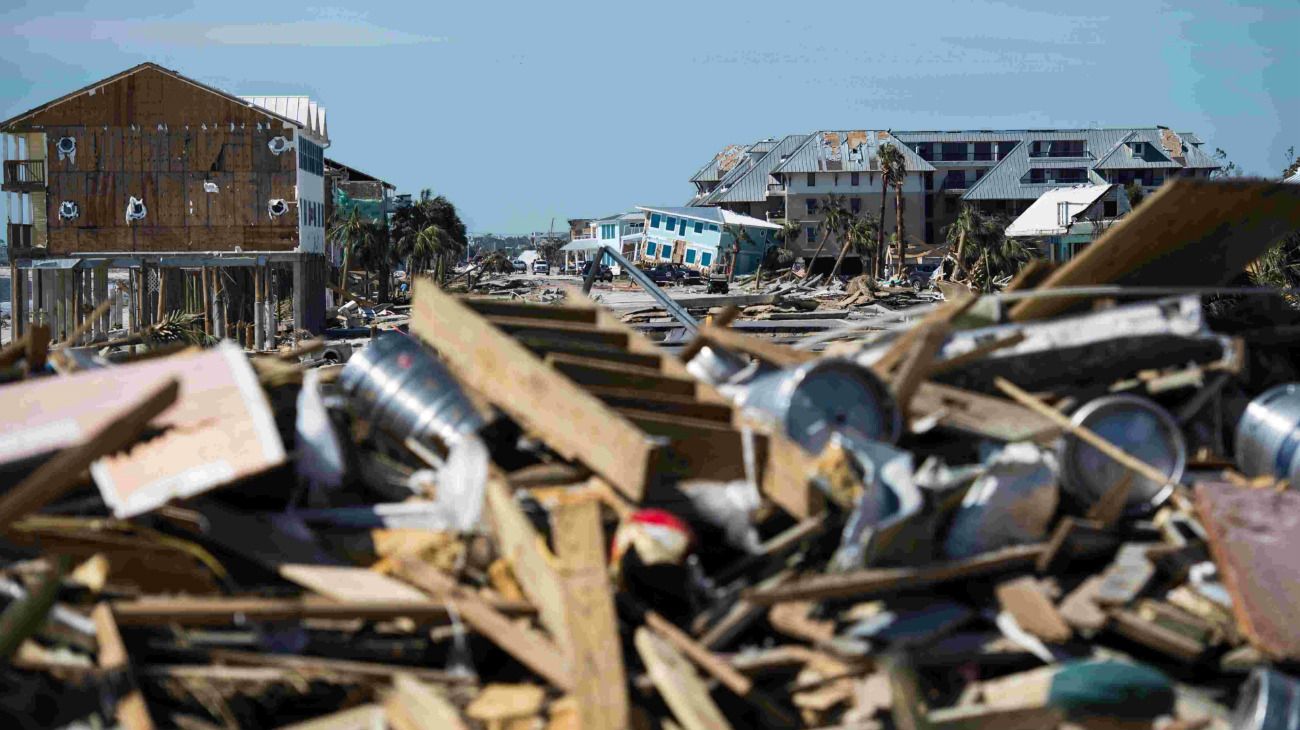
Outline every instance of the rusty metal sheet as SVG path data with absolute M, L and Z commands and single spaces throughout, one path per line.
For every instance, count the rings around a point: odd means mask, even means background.
M 1300 605 L 1300 493 L 1293 491 L 1278 492 L 1270 489 L 1250 489 L 1224 483 L 1201 483 L 1195 488 L 1195 506 L 1208 535 L 1211 552 L 1233 600 L 1233 610 L 1239 626 L 1250 642 L 1268 658 L 1278 661 L 1300 661 L 1300 623 L 1295 620 L 1296 607 Z

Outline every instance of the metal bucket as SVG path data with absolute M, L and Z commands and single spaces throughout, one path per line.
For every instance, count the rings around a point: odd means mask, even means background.
M 361 351 L 350 358 L 340 374 L 339 383 L 342 390 L 350 399 L 357 414 L 372 421 L 394 436 L 427 442 L 434 436 L 445 445 L 452 444 L 465 434 L 476 431 L 485 425 L 485 421 L 465 395 L 459 384 L 445 366 L 412 337 L 391 331 L 379 337 Z
M 1132 395 L 1114 395 L 1095 399 L 1083 405 L 1072 416 L 1072 423 L 1087 428 L 1134 457 L 1169 475 L 1167 483 L 1157 483 L 1138 474 L 1131 475 L 1133 480 L 1125 510 L 1129 515 L 1148 512 L 1163 502 L 1172 492 L 1172 485 L 1181 480 L 1186 464 L 1186 442 L 1178 424 L 1168 412 L 1148 399 Z M 1058 449 L 1063 487 L 1073 498 L 1086 505 L 1094 504 L 1113 486 L 1126 477 L 1128 470 L 1077 437 L 1067 434 L 1060 441 Z
M 870 370 L 848 360 L 829 358 L 810 362 L 795 368 L 765 370 L 754 376 L 745 386 L 739 402 L 743 408 L 759 412 L 776 423 L 784 433 L 811 453 L 820 453 L 834 432 L 842 432 L 872 440 L 893 443 L 898 439 L 902 428 L 901 416 L 888 389 Z
M 1300 683 L 1288 676 L 1267 668 L 1255 668 L 1243 686 L 1232 719 L 1231 730 L 1300 730 Z
M 1292 485 L 1300 484 L 1297 480 L 1300 475 L 1300 384 L 1283 384 L 1268 390 L 1251 401 L 1237 426 L 1235 440 L 1235 454 L 1239 468 L 1249 476 L 1271 475 L 1289 480 Z

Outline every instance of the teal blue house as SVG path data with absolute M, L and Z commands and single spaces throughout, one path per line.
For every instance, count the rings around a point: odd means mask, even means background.
M 721 271 L 728 253 L 735 251 L 735 275 L 743 275 L 755 272 L 768 246 L 780 245 L 776 234 L 781 230 L 779 225 L 716 207 L 656 207 L 638 206 L 645 214 L 644 238 L 636 254 L 636 259 L 649 265 L 671 261 L 698 270 Z

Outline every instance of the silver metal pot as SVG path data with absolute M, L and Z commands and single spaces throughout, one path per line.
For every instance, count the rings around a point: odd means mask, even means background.
M 1235 454 L 1239 468 L 1249 476 L 1271 475 L 1288 480 L 1294 486 L 1300 474 L 1300 383 L 1276 385 L 1251 401 L 1237 426 L 1235 440 Z
M 739 398 L 739 405 L 746 410 L 756 411 L 774 422 L 786 435 L 812 453 L 820 453 L 833 433 L 843 432 L 871 440 L 894 443 L 902 431 L 902 418 L 887 387 L 868 369 L 846 359 L 824 358 L 794 368 L 762 370 L 747 382 Z
M 445 445 L 450 445 L 464 435 L 476 431 L 485 425 L 485 421 L 466 396 L 457 381 L 447 368 L 414 338 L 400 333 L 390 332 L 377 338 L 368 346 L 350 358 L 340 374 L 339 383 L 342 390 L 350 399 L 357 414 L 372 421 L 389 433 L 401 439 L 411 438 L 428 443 L 431 437 L 436 437 Z
M 1243 686 L 1232 719 L 1232 730 L 1300 730 L 1300 683 L 1288 676 L 1267 668 L 1255 668 Z
M 1072 415 L 1072 423 L 1087 428 L 1129 454 L 1168 475 L 1166 483 L 1157 483 L 1138 474 L 1132 474 L 1133 481 L 1126 507 L 1126 514 L 1139 514 L 1151 511 L 1172 494 L 1172 486 L 1181 480 L 1186 464 L 1186 443 L 1180 427 L 1169 413 L 1148 398 L 1125 394 L 1100 397 L 1085 404 Z M 1084 504 L 1093 504 L 1126 475 L 1128 470 L 1077 437 L 1067 434 L 1059 441 L 1058 450 L 1063 487 L 1073 498 Z

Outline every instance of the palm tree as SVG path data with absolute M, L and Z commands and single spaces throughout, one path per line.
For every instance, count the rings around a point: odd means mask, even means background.
M 377 251 L 382 233 L 377 224 L 361 216 L 355 207 L 345 218 L 336 219 L 329 232 L 330 241 L 341 245 L 343 250 L 340 287 L 347 292 L 349 287 L 348 280 L 349 270 L 353 261 L 359 259 L 371 259 Z
M 865 261 L 864 251 L 874 251 L 874 240 L 877 234 L 878 225 L 873 217 L 866 215 L 851 218 L 846 228 L 843 245 L 831 273 L 831 279 L 835 278 L 850 247 Z
M 435 224 L 430 224 L 415 234 L 406 252 L 412 274 L 427 272 L 431 269 L 437 267 L 437 279 L 441 284 L 442 278 L 442 264 L 447 252 L 453 249 L 453 242 L 449 233 L 441 227 Z
M 972 212 L 974 223 L 968 239 L 962 262 L 964 266 L 971 259 L 971 284 L 980 291 L 991 292 L 995 289 L 994 281 L 1014 275 L 1027 263 L 1035 257 L 1035 253 L 1021 239 L 1005 236 L 1006 221 L 995 217 L 985 217 Z
M 902 154 L 894 145 L 887 143 L 880 146 L 875 154 L 882 178 L 882 195 L 879 221 L 878 242 L 876 256 L 877 261 L 874 274 L 879 276 L 879 254 L 885 250 L 885 228 L 884 224 L 888 189 L 891 185 L 896 187 L 896 195 L 895 202 L 897 222 L 901 223 L 901 215 L 898 211 L 901 197 L 901 185 L 905 175 L 905 166 Z M 901 228 L 896 225 L 896 233 L 901 233 Z
M 823 204 L 824 208 L 823 221 L 824 229 L 820 243 L 811 260 L 810 271 L 831 236 L 837 234 L 847 225 L 850 215 L 844 207 L 838 195 L 830 194 L 825 199 Z
M 950 280 L 960 280 L 964 273 L 965 268 L 964 263 L 965 244 L 969 236 L 973 234 L 977 226 L 977 215 L 972 206 L 968 204 L 963 204 L 955 221 L 947 227 L 946 232 L 950 250 L 956 238 L 955 263 Z

